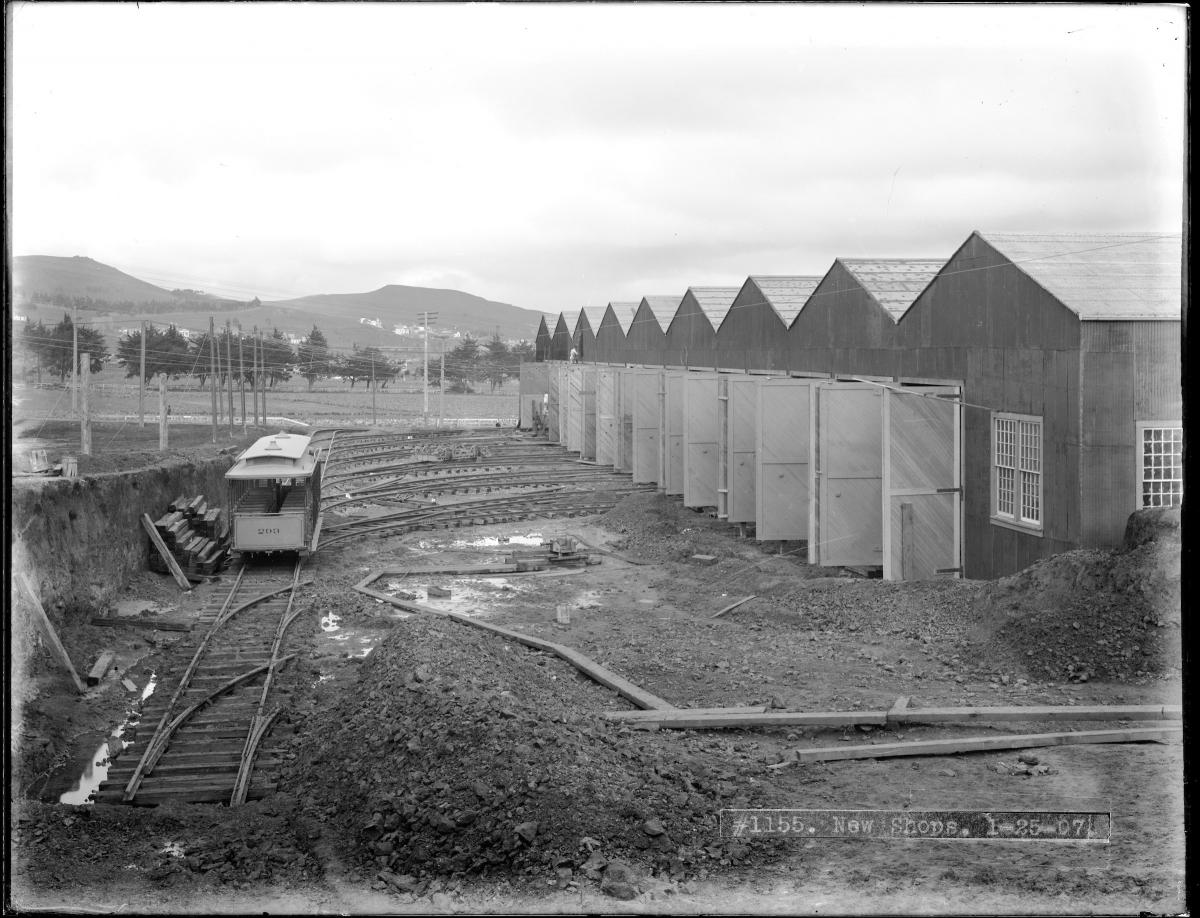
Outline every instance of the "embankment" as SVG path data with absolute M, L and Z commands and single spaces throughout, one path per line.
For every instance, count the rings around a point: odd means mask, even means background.
M 156 520 L 177 496 L 202 494 L 221 506 L 224 494 L 223 475 L 235 457 L 224 455 L 210 459 L 170 462 L 160 467 L 77 478 L 21 479 L 12 481 L 10 537 L 13 572 L 25 572 L 53 621 L 59 622 L 101 611 L 114 599 L 132 573 L 146 568 L 148 538 L 139 521 L 144 512 Z

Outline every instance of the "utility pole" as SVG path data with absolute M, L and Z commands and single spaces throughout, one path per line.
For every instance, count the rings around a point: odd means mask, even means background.
M 371 361 L 371 381 L 372 403 L 372 423 L 373 427 L 377 423 L 376 418 L 376 403 L 375 380 L 375 362 L 374 355 L 372 352 Z
M 210 356 L 210 383 L 212 418 L 212 429 L 213 443 L 217 442 L 217 414 L 218 406 L 216 384 L 217 376 L 215 330 L 214 319 L 210 316 L 209 342 Z
M 80 374 L 81 382 L 81 454 L 87 456 L 92 455 L 92 443 L 88 391 L 90 384 L 90 353 L 84 352 L 81 356 L 83 361 Z
M 138 396 L 139 428 L 144 429 L 145 414 L 144 409 L 144 401 L 146 381 L 145 373 L 147 324 L 145 320 L 141 321 L 140 341 L 140 357 Z
M 243 436 L 247 433 L 246 403 L 243 340 L 242 328 L 238 322 L 239 338 L 239 382 L 241 405 L 242 427 Z
M 436 319 L 438 314 L 435 312 L 424 311 L 421 313 L 424 333 L 424 363 L 423 386 L 423 421 L 427 421 L 429 412 L 428 395 L 429 397 L 428 374 L 428 347 L 429 325 L 432 320 Z
M 268 426 L 267 411 L 267 386 L 269 379 L 269 375 L 266 365 L 266 359 L 263 335 L 263 331 L 259 331 L 259 338 L 260 361 L 263 372 L 263 382 L 261 395 L 262 409 L 262 419 L 264 427 Z
M 168 446 L 167 391 L 167 378 L 165 373 L 159 373 L 158 377 L 159 399 L 159 451 L 165 451 Z
M 73 307 L 72 330 L 73 339 L 71 375 L 72 379 L 72 412 L 78 412 L 79 408 L 79 364 L 78 341 L 78 307 Z
M 231 352 L 231 324 L 228 318 L 226 324 L 226 371 L 228 382 L 228 414 L 229 436 L 231 440 L 234 436 L 234 395 Z
M 445 339 L 441 338 L 441 345 L 439 384 L 439 429 L 444 422 L 445 392 Z
M 252 344 L 252 388 L 253 404 L 255 427 L 260 427 L 259 401 L 258 385 L 259 381 L 258 332 L 257 326 L 254 326 L 251 340 Z

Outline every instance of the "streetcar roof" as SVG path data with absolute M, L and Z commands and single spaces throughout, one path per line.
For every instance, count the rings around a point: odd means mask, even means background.
M 245 450 L 225 475 L 225 479 L 266 479 L 273 478 L 306 477 L 313 473 L 317 459 L 307 451 L 311 439 L 305 436 L 280 433 L 261 438 Z

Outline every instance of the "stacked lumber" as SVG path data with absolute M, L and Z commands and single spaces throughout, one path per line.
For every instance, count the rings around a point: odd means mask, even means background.
M 228 530 L 223 510 L 216 507 L 210 508 L 202 494 L 194 497 L 180 496 L 169 505 L 167 512 L 154 523 L 154 528 L 179 565 L 185 572 L 198 575 L 210 575 L 217 572 L 226 559 L 228 552 Z M 166 562 L 151 544 L 149 556 L 149 569 L 165 573 L 169 572 Z

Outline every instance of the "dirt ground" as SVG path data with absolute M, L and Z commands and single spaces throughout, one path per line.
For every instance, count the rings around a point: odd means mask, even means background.
M 786 765 L 795 747 L 1039 731 L 1040 725 L 641 732 L 601 720 L 598 713 L 631 706 L 559 660 L 449 621 L 408 615 L 349 589 L 370 572 L 461 560 L 497 560 L 508 546 L 572 533 L 601 563 L 572 571 L 490 578 L 384 578 L 375 586 L 573 647 L 674 704 L 687 707 L 749 705 L 795 710 L 881 709 L 907 694 L 911 705 L 1179 703 L 1179 613 L 1172 594 L 1146 595 L 1145 582 L 1178 583 L 1178 551 L 1139 547 L 1143 577 L 1104 578 L 1129 556 L 1067 559 L 1076 588 L 1121 647 L 1085 640 L 1064 664 L 1057 648 L 1079 632 L 1070 620 L 1048 625 L 1044 613 L 1060 601 L 1043 570 L 1006 584 L 959 581 L 895 584 L 809 568 L 793 550 L 736 538 L 734 529 L 659 496 L 643 493 L 601 517 L 547 520 L 356 542 L 318 553 L 304 623 L 291 638 L 305 653 L 289 679 L 292 713 L 280 794 L 237 811 L 197 806 L 134 810 L 53 803 L 137 698 L 116 681 L 130 676 L 138 687 L 171 665 L 173 635 L 148 629 L 99 629 L 84 624 L 62 636 L 69 649 L 117 646 L 119 672 L 78 702 L 46 666 L 23 724 L 21 767 L 14 782 L 13 905 L 24 908 L 89 909 L 135 911 L 465 912 L 1070 913 L 1178 912 L 1183 907 L 1182 748 L 1177 743 L 1036 749 L 1040 770 L 1019 765 L 1016 752 Z M 1112 810 L 1111 842 L 722 839 L 716 821 L 722 806 L 936 810 Z M 169 579 L 146 573 L 125 591 L 142 616 L 192 614 L 201 596 L 180 597 Z M 450 600 L 426 599 L 430 583 L 451 588 Z M 758 597 L 716 620 L 714 612 L 750 594 Z

